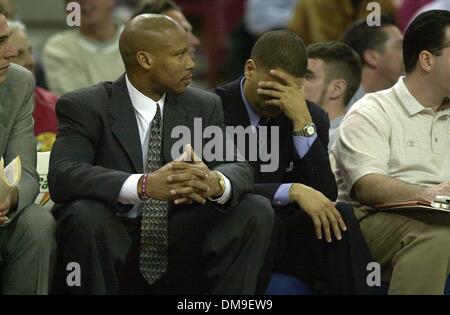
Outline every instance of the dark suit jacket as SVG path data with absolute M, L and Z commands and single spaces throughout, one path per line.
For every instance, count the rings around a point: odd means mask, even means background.
M 125 75 L 114 82 L 102 82 L 97 85 L 65 94 L 59 100 L 56 106 L 56 110 L 60 124 L 60 131 L 52 150 L 48 178 L 52 199 L 57 203 L 66 203 L 78 199 L 93 199 L 103 202 L 114 211 L 125 211 L 118 202 L 119 193 L 124 182 L 132 174 L 143 173 L 143 157 L 136 117 L 127 89 Z M 211 93 L 189 87 L 184 93 L 177 95 L 167 94 L 163 112 L 163 155 L 166 163 L 172 161 L 171 152 L 172 145 L 179 140 L 170 138 L 173 126 L 187 126 L 193 135 L 194 118 L 198 117 L 202 118 L 203 128 L 210 126 L 223 126 L 223 117 L 219 98 Z M 253 182 L 252 170 L 247 162 L 216 162 L 210 163 L 205 161 L 209 168 L 222 172 L 232 182 L 232 198 L 221 210 L 229 210 L 235 205 L 243 194 L 252 190 Z
M 301 159 L 296 157 L 296 150 L 292 139 L 292 123 L 289 118 L 282 114 L 275 118 L 270 120 L 269 126 L 279 126 L 279 167 L 275 172 L 267 173 L 261 172 L 260 167 L 260 161 L 250 162 L 254 170 L 255 182 L 254 192 L 263 195 L 272 200 L 281 183 L 301 183 L 320 191 L 331 200 L 336 200 L 337 194 L 337 188 L 335 179 L 331 169 L 327 153 L 327 149 L 329 138 L 329 120 L 326 112 L 316 105 L 307 101 L 308 108 L 317 129 L 318 137 L 310 149 L 306 156 Z M 249 117 L 241 96 L 240 85 L 241 77 L 237 80 L 215 89 L 215 93 L 221 97 L 226 126 L 244 126 L 244 128 L 250 125 Z M 248 155 L 248 149 L 245 154 Z M 285 171 L 291 169 L 292 167 L 292 171 Z

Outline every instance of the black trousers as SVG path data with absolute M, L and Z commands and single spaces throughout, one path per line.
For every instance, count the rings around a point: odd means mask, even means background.
M 348 230 L 342 233 L 342 240 L 338 241 L 333 237 L 332 243 L 328 243 L 323 239 L 318 241 L 311 218 L 301 209 L 297 206 L 290 205 L 276 209 L 276 220 L 273 238 L 266 260 L 266 265 L 270 265 L 270 261 L 274 261 L 272 269 L 276 272 L 292 275 L 305 282 L 318 288 L 320 293 L 325 294 L 378 294 L 378 289 L 367 286 L 366 279 L 368 272 L 366 268 L 367 264 L 372 261 L 370 253 L 360 229 L 359 224 L 350 205 L 338 202 L 337 208 L 346 224 Z
M 169 209 L 169 227 L 168 268 L 166 274 L 150 287 L 139 270 L 140 220 L 120 219 L 103 204 L 93 200 L 79 200 L 63 206 L 58 211 L 56 236 L 59 248 L 58 265 L 54 290 L 54 294 L 248 294 L 263 293 L 257 290 L 264 260 L 271 238 L 274 221 L 274 213 L 269 201 L 265 197 L 247 194 L 241 200 L 231 211 L 224 213 L 212 204 L 173 207 Z M 66 280 L 70 272 L 65 269 L 70 262 L 79 263 L 81 270 L 81 286 L 69 286 Z

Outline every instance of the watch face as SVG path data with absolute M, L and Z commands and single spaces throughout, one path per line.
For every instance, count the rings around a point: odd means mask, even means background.
M 315 128 L 313 126 L 309 126 L 307 129 L 307 134 L 309 135 L 313 135 L 315 132 Z

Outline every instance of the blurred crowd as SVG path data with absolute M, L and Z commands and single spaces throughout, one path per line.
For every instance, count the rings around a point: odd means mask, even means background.
M 250 0 L 241 2 L 209 1 L 206 6 L 201 0 L 191 1 L 181 1 L 177 4 L 167 1 L 123 0 L 81 0 L 81 26 L 56 33 L 45 41 L 42 52 L 33 51 L 27 28 L 20 20 L 21 12 L 17 12 L 16 0 L 0 0 L 7 10 L 7 18 L 11 21 L 14 32 L 12 39 L 20 52 L 13 60 L 36 74 L 37 84 L 35 95 L 36 110 L 34 114 L 37 122 L 35 132 L 39 142 L 39 150 L 49 150 L 57 132 L 56 120 L 52 112 L 58 96 L 70 91 L 91 85 L 101 81 L 114 80 L 124 71 L 118 47 L 118 38 L 124 23 L 137 14 L 148 13 L 165 14 L 175 19 L 188 33 L 191 53 L 202 71 L 196 72 L 195 85 L 208 88 L 239 76 L 254 43 L 265 32 L 278 29 L 287 29 L 299 33 L 306 45 L 322 42 L 340 40 L 351 46 L 360 56 L 362 63 L 362 82 L 348 105 L 352 104 L 367 92 L 373 92 L 387 88 L 394 84 L 402 72 L 401 40 L 403 31 L 414 16 L 422 11 L 439 8 L 448 9 L 448 1 L 416 0 L 377 0 L 383 20 L 381 29 L 364 27 L 364 21 L 371 11 L 367 9 L 368 0 L 345 0 L 341 1 L 321 0 Z M 210 50 L 208 40 L 205 34 L 205 28 L 215 26 L 206 23 L 206 18 L 214 6 L 221 6 L 224 10 L 222 20 L 230 19 L 228 12 L 241 12 L 241 18 L 233 17 L 234 24 L 228 27 L 226 32 L 217 30 L 217 36 L 222 36 L 218 42 L 223 43 L 220 57 L 216 54 L 209 56 Z M 196 5 L 202 5 L 202 12 L 190 8 Z M 208 69 L 218 69 L 215 75 L 209 75 Z M 368 54 L 364 52 L 369 49 L 373 50 L 379 55 Z M 191 18 L 196 22 L 194 30 Z M 71 1 L 62 1 L 66 5 Z M 183 10 L 184 4 L 189 10 Z
M 112 95 L 119 83 L 128 97 L 120 100 L 133 104 L 140 130 L 120 126 L 128 136 L 124 146 L 151 141 L 148 120 L 154 122 L 162 110 L 170 112 L 171 107 L 159 105 L 173 101 L 169 93 L 179 90 L 180 98 L 193 105 L 186 111 L 211 118 L 221 110 L 201 113 L 203 101 L 216 106 L 221 102 L 226 125 L 251 125 L 255 130 L 261 126 L 277 126 L 281 131 L 279 154 L 281 166 L 272 174 L 255 173 L 255 192 L 270 200 L 260 203 L 272 211 L 272 206 L 288 232 L 282 232 L 285 248 L 293 252 L 303 251 L 292 244 L 300 244 L 305 236 L 296 232 L 299 227 L 331 243 L 331 236 L 345 239 L 341 248 L 324 247 L 311 241 L 311 251 L 318 255 L 318 262 L 296 256 L 283 265 L 277 259 L 259 251 L 261 261 L 275 259 L 274 267 L 292 274 L 296 259 L 308 261 L 306 269 L 327 275 L 329 293 L 366 293 L 363 289 L 340 287 L 339 283 L 350 283 L 362 274 L 357 270 L 370 255 L 383 266 L 383 281 L 391 283 L 389 294 L 442 294 L 449 270 L 449 225 L 430 221 L 428 217 L 369 212 L 381 204 L 418 200 L 431 204 L 438 196 L 450 196 L 450 0 L 75 0 L 80 6 L 81 22 L 77 27 L 66 26 L 50 35 L 38 52 L 33 46 L 33 24 L 27 25 L 26 12 L 20 12 L 16 0 L 1 0 L 0 29 L 11 31 L 1 36 L 0 92 L 19 103 L 33 102 L 31 117 L 16 111 L 8 141 L 18 141 L 15 133 L 33 129 L 38 152 L 51 152 L 54 174 L 53 191 L 62 203 L 71 204 L 78 197 L 97 199 L 80 206 L 102 206 L 113 199 L 113 205 L 136 205 L 146 201 L 146 175 L 129 177 L 133 193 L 123 198 L 125 176 L 104 170 L 118 168 L 130 159 L 119 154 L 109 160 L 108 145 L 119 143 L 112 135 L 110 140 L 99 104 Z M 8 223 L 10 206 L 28 216 L 29 211 L 19 197 L 26 194 L 17 190 L 0 203 L 0 228 Z M 53 245 L 38 253 L 47 266 L 55 263 L 54 219 L 36 223 L 48 232 L 40 241 Z M 203 204 L 208 199 L 222 206 L 234 197 L 230 190 L 230 179 L 219 172 L 212 172 L 220 181 L 221 198 L 199 197 Z M 78 240 L 72 235 L 73 216 L 62 216 L 68 223 L 62 227 L 58 220 L 58 235 L 64 239 L 73 237 L 61 257 L 69 257 Z M 40 270 L 36 293 L 45 294 L 50 290 L 48 275 L 54 271 Z M 21 140 L 14 144 L 30 169 L 24 168 L 30 180 L 36 175 Z M 96 188 L 101 179 L 118 189 L 113 189 L 121 198 Z M 167 49 L 186 37 L 187 48 L 173 53 Z M 0 138 L 2 153 L 10 159 L 14 151 Z M 353 246 L 357 243 L 370 251 L 358 257 Z M 181 203 L 195 202 L 191 192 L 182 195 Z M 163 54 L 180 56 L 175 63 L 165 62 Z M 78 238 L 91 245 L 99 245 L 97 238 Z M 82 161 L 77 161 L 77 145 L 84 148 Z M 142 32 L 143 25 L 155 26 L 155 32 Z M 264 236 L 269 254 L 274 241 Z M 151 68 L 154 56 L 162 60 L 158 67 Z M 4 281 L 14 289 L 14 275 Z M 351 261 L 359 265 L 346 275 Z M 342 263 L 342 273 L 334 273 L 336 264 Z M 154 105 L 150 113 L 138 105 Z M 25 93 L 14 86 L 33 88 Z M 86 184 L 79 190 L 72 187 L 81 182 Z M 184 74 L 172 90 L 173 80 Z M 256 285 L 268 280 L 252 278 Z M 162 52 L 154 55 L 148 53 L 152 48 Z M 143 38 L 155 39 L 155 43 L 140 41 Z M 184 94 L 188 84 L 196 88 Z M 60 0 L 65 8 L 72 1 Z M 344 234 L 348 227 L 357 234 Z M 424 265 L 434 266 L 421 273 Z M 90 223 L 90 214 L 81 218 Z M 199 90 L 211 89 L 216 95 Z M 108 217 L 104 222 L 119 222 Z M 119 292 L 107 287 L 104 292 Z M 62 21 L 69 12 L 61 12 Z M 250 164 L 256 170 L 260 164 Z

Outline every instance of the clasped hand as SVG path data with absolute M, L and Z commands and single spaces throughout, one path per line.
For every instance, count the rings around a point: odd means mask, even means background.
M 18 200 L 18 193 L 17 189 L 14 189 L 10 194 L 9 193 L 5 199 L 5 200 L 0 201 L 0 225 L 5 223 L 8 219 L 8 215 L 17 206 Z
M 184 204 L 190 204 L 194 202 L 202 204 L 206 203 L 206 198 L 219 195 L 221 191 L 219 175 L 215 172 L 211 171 L 197 156 L 190 145 L 187 145 L 183 154 L 180 158 L 163 166 L 163 167 L 149 175 L 147 181 L 147 195 L 154 199 L 172 201 L 177 205 Z

